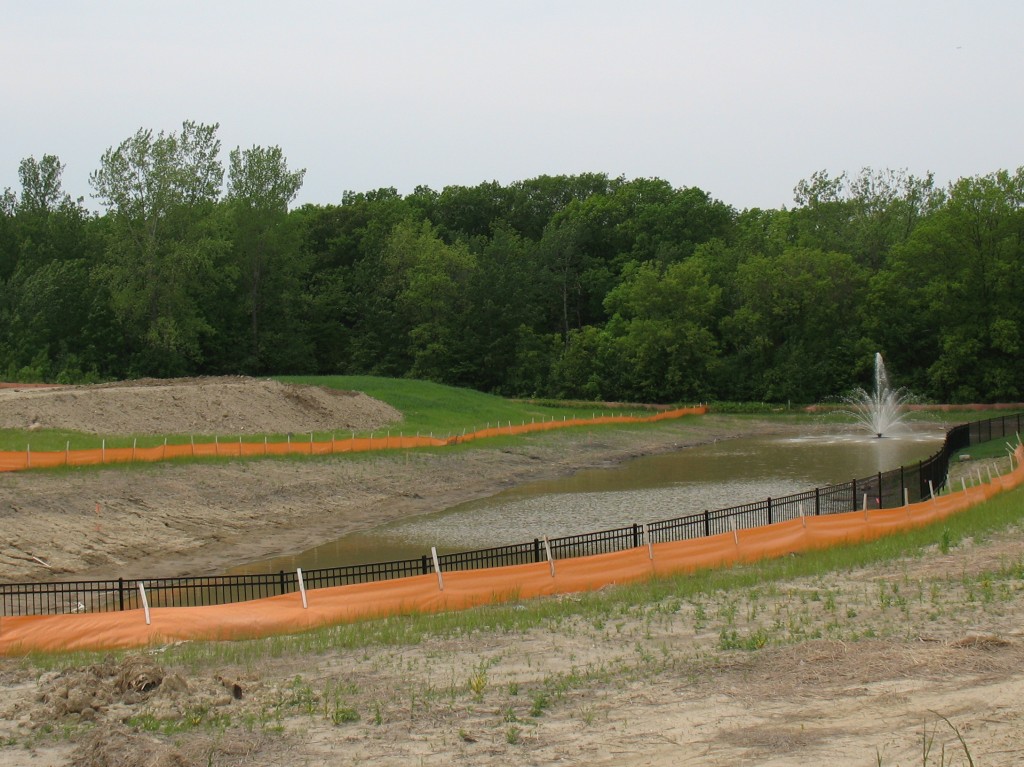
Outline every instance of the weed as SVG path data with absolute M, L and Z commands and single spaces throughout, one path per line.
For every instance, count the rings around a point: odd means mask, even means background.
M 353 708 L 336 701 L 330 714 L 330 720 L 336 726 L 348 723 L 359 721 L 360 717 L 359 713 Z
M 719 648 L 723 650 L 729 650 L 738 649 L 751 651 L 763 648 L 767 644 L 769 637 L 767 631 L 763 628 L 758 628 L 757 630 L 746 635 L 741 635 L 737 630 L 723 628 L 720 633 L 719 640 Z
M 514 725 L 510 725 L 506 730 L 506 742 L 511 745 L 520 743 L 521 729 Z
M 550 697 L 545 691 L 537 691 L 532 698 L 530 711 L 529 713 L 531 717 L 540 717 L 546 709 L 550 707 Z
M 475 700 L 480 701 L 488 685 L 488 676 L 485 666 L 479 666 L 470 676 L 468 682 L 468 687 Z

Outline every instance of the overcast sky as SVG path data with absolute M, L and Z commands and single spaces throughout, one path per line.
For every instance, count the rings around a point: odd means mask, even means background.
M 0 0 L 0 104 L 0 186 L 21 190 L 16 168 L 23 157 L 56 154 L 65 164 L 64 189 L 94 207 L 88 180 L 103 152 L 143 128 L 176 132 L 184 120 L 218 124 L 225 157 L 230 148 L 279 145 L 293 168 L 308 169 L 298 203 L 338 203 L 344 190 L 364 191 L 392 185 L 405 195 L 420 183 L 435 188 L 593 171 L 632 177 L 661 177 L 676 187 L 697 186 L 736 208 L 792 206 L 794 185 L 817 170 L 858 172 L 863 167 L 933 171 L 939 183 L 1023 165 L 1024 4 L 1020 0 L 956 2 L 937 0 L 748 0 L 423 0 L 288 0 L 114 1 Z

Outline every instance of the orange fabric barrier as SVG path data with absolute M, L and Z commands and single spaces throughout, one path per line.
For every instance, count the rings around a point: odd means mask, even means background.
M 255 457 L 271 455 L 317 455 L 426 447 L 441 447 L 489 437 L 525 434 L 562 428 L 608 424 L 647 423 L 691 415 L 705 414 L 708 409 L 704 406 L 665 411 L 649 416 L 601 416 L 589 419 L 564 419 L 485 428 L 471 433 L 445 438 L 426 436 L 394 435 L 332 439 L 328 441 L 248 442 L 240 441 L 167 445 L 142 448 L 130 447 L 34 452 L 29 448 L 24 451 L 0 451 L 0 472 L 64 466 L 78 466 L 138 462 L 151 462 L 192 457 Z
M 438 612 L 518 599 L 591 590 L 650 577 L 706 569 L 876 538 L 928 524 L 970 508 L 1001 492 L 1024 484 L 1024 447 L 1016 448 L 1017 468 L 989 483 L 903 507 L 804 518 L 692 540 L 653 544 L 653 560 L 646 545 L 624 551 L 555 561 L 553 574 L 549 563 L 532 564 L 442 573 L 443 590 L 434 574 L 380 582 L 325 588 L 307 592 L 308 609 L 303 609 L 300 593 L 217 606 L 152 608 L 150 626 L 145 623 L 143 610 L 103 613 L 0 618 L 0 655 L 14 655 L 37 651 L 128 648 L 179 640 L 228 640 L 296 632 L 324 625 L 411 612 Z

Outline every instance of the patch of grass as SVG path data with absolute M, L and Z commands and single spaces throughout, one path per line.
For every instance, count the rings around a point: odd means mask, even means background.
M 402 424 L 394 424 L 392 428 L 402 428 L 406 434 L 416 433 L 442 435 L 453 434 L 509 423 L 516 425 L 533 421 L 570 419 L 575 417 L 586 418 L 600 414 L 647 414 L 624 407 L 609 408 L 600 403 L 542 403 L 508 399 L 471 390 L 431 382 L 370 376 L 284 376 L 277 379 L 285 382 L 321 386 L 342 390 L 363 392 L 392 406 L 403 414 Z

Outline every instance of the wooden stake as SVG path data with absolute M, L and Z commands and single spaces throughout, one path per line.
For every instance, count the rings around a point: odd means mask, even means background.
M 437 575 L 440 592 L 444 590 L 443 579 L 436 550 L 436 547 L 431 546 L 431 554 L 435 571 Z
M 138 583 L 138 588 L 143 606 L 144 610 L 146 624 L 151 626 L 151 619 L 150 610 L 144 584 L 144 582 L 140 581 Z
M 307 597 L 301 568 L 297 568 L 297 579 L 301 596 L 302 605 L 304 609 L 308 609 Z

